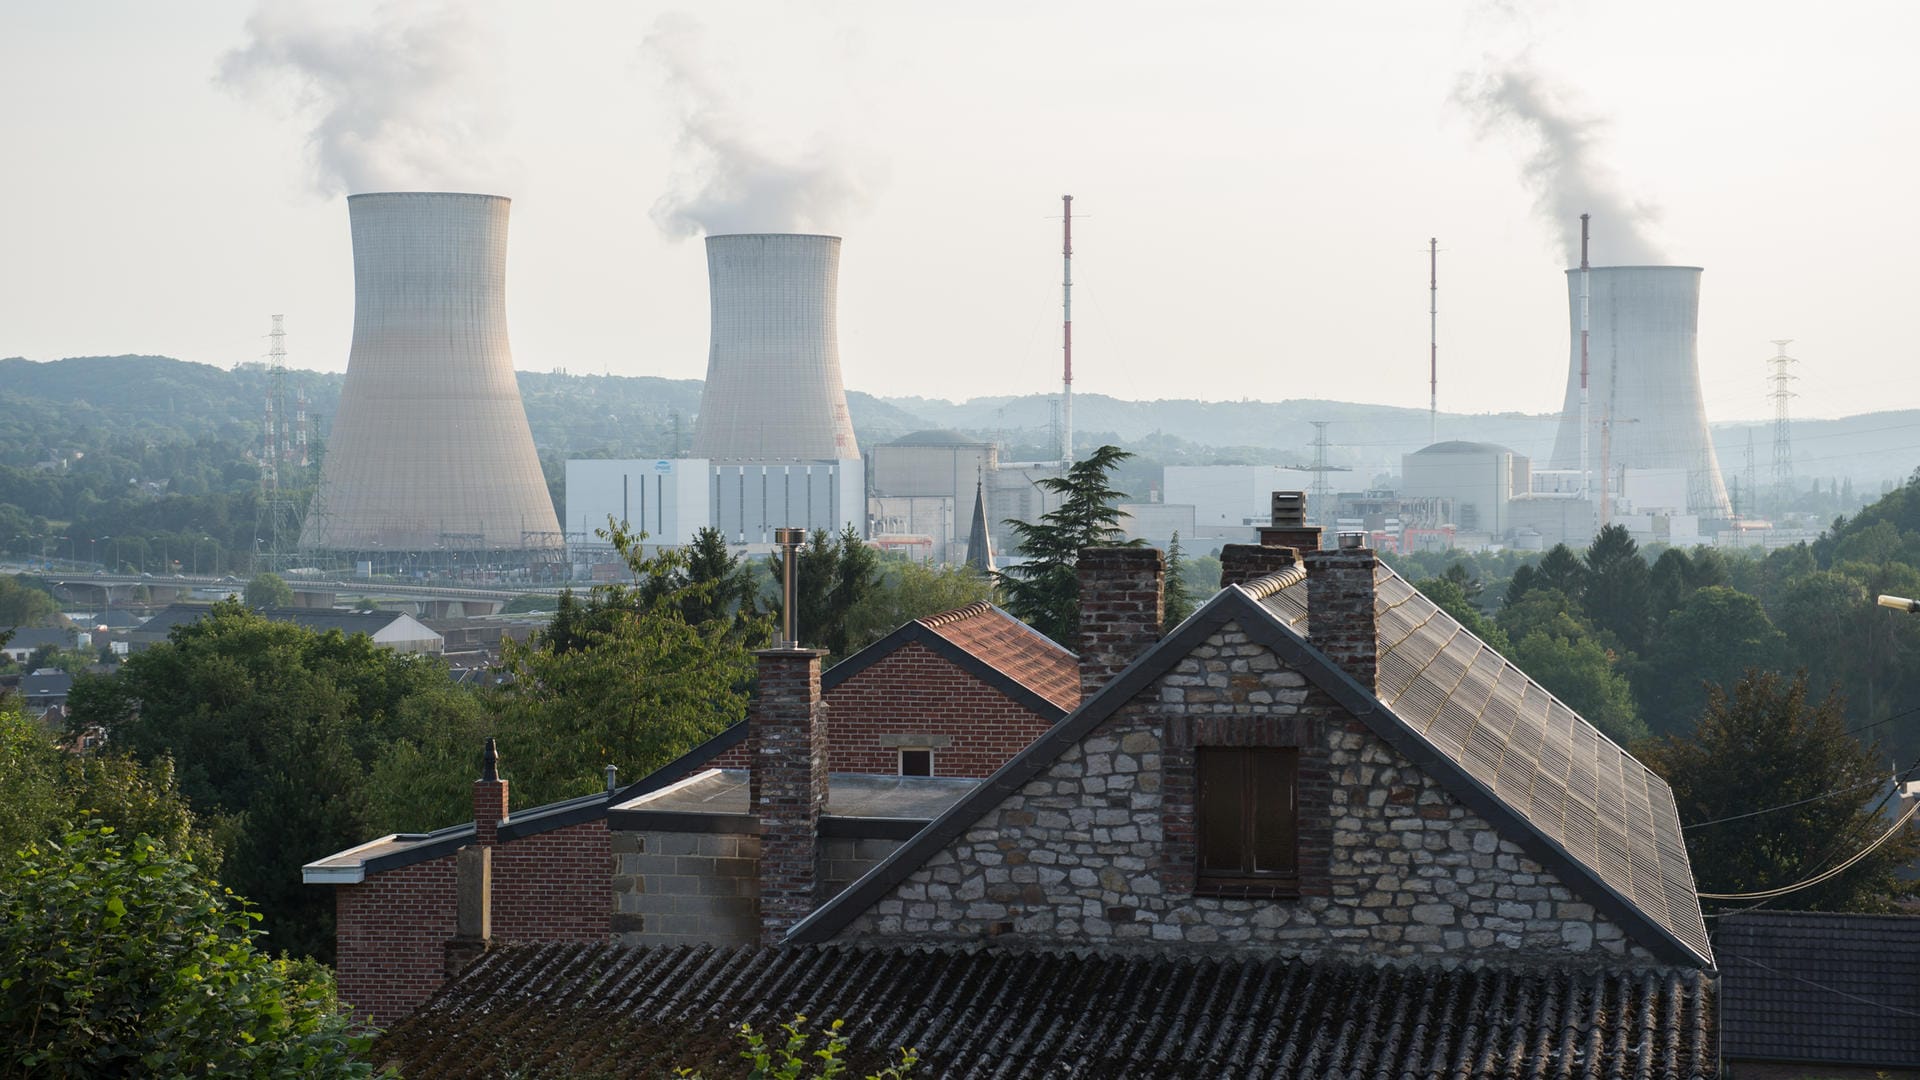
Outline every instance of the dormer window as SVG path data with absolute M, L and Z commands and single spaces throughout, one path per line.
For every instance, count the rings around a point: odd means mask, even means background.
M 1291 747 L 1195 747 L 1195 826 L 1197 845 L 1197 888 L 1204 893 L 1233 895 L 1292 895 L 1299 887 L 1299 751 Z

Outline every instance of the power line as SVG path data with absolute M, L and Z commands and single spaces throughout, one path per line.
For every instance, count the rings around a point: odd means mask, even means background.
M 1890 828 L 1872 843 L 1846 860 L 1823 872 L 1800 882 L 1770 890 L 1731 894 L 1697 893 L 1700 899 L 1722 901 L 1769 900 L 1819 884 L 1847 870 L 1880 848 L 1911 820 L 1920 809 L 1920 800 L 1915 800 Z
M 1882 781 L 1876 779 L 1796 801 L 1683 826 L 1683 831 L 1759 816 L 1777 811 L 1800 806 L 1871 787 L 1878 787 Z

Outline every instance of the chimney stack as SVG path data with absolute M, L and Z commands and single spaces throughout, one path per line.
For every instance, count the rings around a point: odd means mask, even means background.
M 474 783 L 473 800 L 476 845 L 489 848 L 497 843 L 498 826 L 509 819 L 509 785 L 498 773 L 499 758 L 494 738 L 490 737 L 486 741 L 483 756 L 483 775 Z
M 1160 639 L 1164 612 L 1164 558 L 1160 550 L 1143 547 L 1093 547 L 1081 549 L 1078 556 L 1079 612 L 1079 666 L 1083 699 L 1092 697 L 1119 672 Z
M 821 694 L 821 651 L 791 647 L 758 651 L 758 691 L 750 718 L 751 755 L 750 802 L 761 829 L 759 875 L 762 940 L 770 944 L 781 942 L 789 928 L 810 914 L 818 898 L 818 826 L 828 798 L 826 707 Z
M 1321 545 L 1321 527 L 1306 522 L 1307 496 L 1302 491 L 1277 491 L 1270 494 L 1270 524 L 1259 529 L 1260 544 L 1232 544 L 1223 546 L 1221 553 L 1222 571 L 1220 584 L 1222 588 L 1255 580 L 1297 565 L 1301 553 L 1318 550 Z
M 1376 690 L 1377 648 L 1377 623 L 1375 609 L 1375 582 L 1376 560 L 1374 551 L 1365 546 L 1365 533 L 1342 533 L 1337 549 L 1306 552 L 1308 599 L 1308 640 L 1370 692 Z
M 456 882 L 456 934 L 443 945 L 443 973 L 450 981 L 488 950 L 491 940 L 491 848 L 475 844 L 460 848 L 455 854 Z

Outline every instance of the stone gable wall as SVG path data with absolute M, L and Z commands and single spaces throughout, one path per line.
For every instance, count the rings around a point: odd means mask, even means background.
M 1031 940 L 1035 945 L 1250 950 L 1314 956 L 1486 958 L 1489 953 L 1549 960 L 1625 957 L 1652 965 L 1655 959 L 1556 878 L 1266 649 L 1229 623 L 840 932 L 842 942 L 885 937 L 926 941 Z M 1191 785 L 1187 732 L 1203 746 L 1210 730 L 1265 724 L 1268 746 L 1296 736 L 1302 746 L 1302 838 L 1319 816 L 1329 847 L 1323 883 L 1294 899 L 1231 898 L 1194 894 L 1190 844 L 1168 843 L 1169 793 Z M 1325 783 L 1310 789 L 1305 773 L 1314 754 L 1325 763 Z

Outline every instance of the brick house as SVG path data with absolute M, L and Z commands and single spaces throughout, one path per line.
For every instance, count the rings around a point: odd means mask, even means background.
M 305 882 L 335 889 L 337 966 L 341 996 L 366 1018 L 386 1024 L 407 1014 L 446 981 L 450 943 L 457 937 L 457 852 L 472 846 L 490 847 L 490 937 L 517 942 L 620 940 L 640 943 L 758 939 L 757 877 L 742 871 L 758 856 L 760 828 L 747 812 L 750 721 L 742 721 L 659 771 L 617 790 L 510 813 L 507 782 L 476 784 L 474 821 L 427 833 L 390 835 L 316 860 L 302 868 Z M 991 604 L 981 603 L 911 622 L 826 672 L 814 678 L 833 751 L 826 763 L 840 796 L 825 808 L 824 868 L 828 880 L 846 882 L 858 877 L 974 784 L 1023 748 L 1079 702 L 1079 676 L 1075 656 Z M 684 874 L 659 873 L 678 862 L 714 873 L 705 885 Z M 660 876 L 650 896 L 632 871 L 643 864 Z
M 834 871 L 832 808 L 841 797 L 811 653 L 766 653 L 747 774 L 710 769 L 629 808 L 689 835 L 757 829 L 758 846 L 725 871 L 665 853 L 669 835 L 626 828 L 615 901 L 632 905 L 675 877 L 673 896 L 723 876 L 755 882 L 760 945 L 740 948 L 746 927 L 710 916 L 673 939 L 621 934 L 652 949 L 588 943 L 494 950 L 382 1046 L 404 1064 L 460 1075 L 461 1038 L 544 1056 L 588 1049 L 578 1034 L 590 1016 L 594 1047 L 630 1046 L 627 1065 L 700 1066 L 734 1023 L 775 1024 L 796 1013 L 848 1019 L 856 1053 L 920 1045 L 939 1075 L 1183 1076 L 1290 1075 L 1716 1076 L 1719 1064 L 1714 962 L 1671 793 L 1664 783 L 1360 547 L 1324 551 L 1295 513 L 1278 512 L 1262 543 L 1223 550 L 1223 589 L 1178 627 L 1162 634 L 1162 557 L 1151 549 L 1089 549 L 1081 555 L 1080 705 L 981 783 L 926 799 L 897 819 L 888 849 Z

